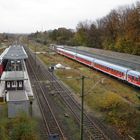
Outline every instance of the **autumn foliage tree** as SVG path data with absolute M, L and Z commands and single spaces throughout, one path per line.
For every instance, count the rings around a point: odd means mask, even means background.
M 137 3 L 130 6 L 121 7 L 116 10 L 112 10 L 108 15 L 91 23 L 86 22 L 82 22 L 77 25 L 77 30 L 76 34 L 78 34 L 77 42 L 83 45 L 91 47 L 106 49 L 108 49 L 121 52 L 136 54 L 140 55 L 140 2 L 137 2 Z

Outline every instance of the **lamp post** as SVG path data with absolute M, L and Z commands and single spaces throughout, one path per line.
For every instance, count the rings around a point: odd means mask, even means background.
M 51 66 L 51 68 L 50 66 L 48 70 L 50 70 L 48 71 L 52 73 L 52 87 L 53 85 L 54 75 L 53 71 L 54 73 L 54 66 Z

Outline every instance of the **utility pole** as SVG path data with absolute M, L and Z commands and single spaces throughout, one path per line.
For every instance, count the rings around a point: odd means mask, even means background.
M 52 78 L 52 86 L 53 88 L 54 76 L 54 66 L 51 66 Z
M 84 125 L 84 96 L 88 95 L 89 94 L 84 94 L 84 82 L 85 78 L 88 78 L 82 75 L 81 80 L 81 116 L 80 129 L 80 140 L 83 140 L 84 127 L 83 129 Z M 94 85 L 96 86 L 93 86 L 92 90 L 94 88 L 99 84 L 100 80 Z M 100 79 L 103 80 L 105 79 Z
M 81 81 L 81 116 L 80 129 L 80 138 L 81 136 L 80 140 L 83 140 L 83 127 L 84 113 L 84 82 L 85 76 L 82 76 Z

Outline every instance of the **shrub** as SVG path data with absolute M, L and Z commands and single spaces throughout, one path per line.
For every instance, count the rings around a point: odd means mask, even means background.
M 121 108 L 121 107 L 123 103 L 120 97 L 121 96 L 119 96 L 116 94 L 111 92 L 109 93 L 105 93 L 105 95 L 101 97 L 100 101 L 99 99 L 99 104 L 98 105 L 101 111 L 108 111 L 116 109 Z
M 34 121 L 29 117 L 24 114 L 21 115 L 13 120 L 13 127 L 11 133 L 11 140 L 20 140 L 18 139 L 23 140 L 37 140 L 36 130 L 35 132 L 36 125 Z

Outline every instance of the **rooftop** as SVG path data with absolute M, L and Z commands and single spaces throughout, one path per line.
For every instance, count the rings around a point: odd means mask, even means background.
M 1 77 L 1 80 L 5 81 L 10 80 L 27 80 L 27 76 L 26 78 L 25 73 L 24 71 L 4 71 Z
M 7 52 L 3 57 L 5 59 L 15 60 L 20 59 L 27 59 L 28 57 L 23 47 L 24 46 L 17 45 L 14 45 L 10 46 Z
M 6 96 L 7 101 L 24 101 L 29 100 L 29 99 L 26 92 L 24 91 L 26 90 L 18 90 L 16 91 L 8 91 L 7 95 Z

